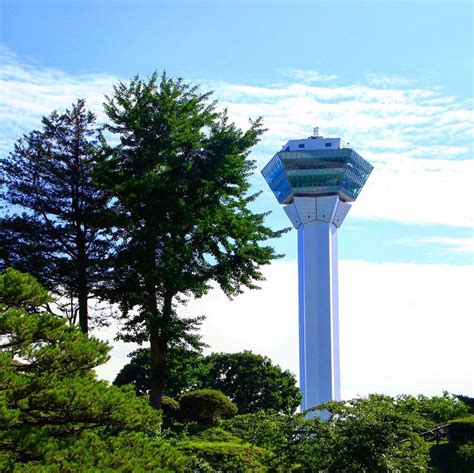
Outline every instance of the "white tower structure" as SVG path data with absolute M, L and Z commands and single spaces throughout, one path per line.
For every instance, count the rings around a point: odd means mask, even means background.
M 325 138 L 319 135 L 319 130 L 315 127 L 313 135 L 307 139 L 290 140 L 261 171 L 280 204 L 285 205 L 284 210 L 298 233 L 299 338 L 300 362 L 300 386 L 303 397 L 302 409 L 307 409 L 328 401 L 340 399 L 338 284 L 338 257 L 337 232 L 372 170 L 372 166 L 339 138 Z

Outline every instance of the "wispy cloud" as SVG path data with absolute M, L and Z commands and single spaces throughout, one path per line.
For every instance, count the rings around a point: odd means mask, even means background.
M 285 75 L 291 79 L 305 83 L 333 82 L 340 78 L 340 76 L 333 74 L 323 74 L 319 72 L 314 70 L 300 69 L 291 69 L 285 71 Z
M 409 79 L 399 75 L 387 75 L 371 73 L 367 73 L 366 76 L 367 83 L 372 86 L 378 87 L 387 88 L 402 86 L 402 87 L 406 86 L 411 85 L 417 81 Z
M 316 120 L 323 135 L 341 136 L 375 165 L 374 171 L 351 213 L 352 218 L 367 218 L 419 224 L 440 224 L 469 227 L 474 221 L 470 191 L 474 177 L 472 127 L 474 119 L 472 100 L 445 95 L 441 88 L 422 88 L 404 84 L 403 88 L 359 84 L 345 85 L 335 76 L 314 71 L 295 71 L 289 82 L 271 86 L 251 86 L 246 84 L 215 82 L 202 83 L 203 89 L 213 89 L 222 107 L 227 107 L 231 118 L 241 127 L 248 127 L 248 117 L 263 116 L 268 131 L 252 155 L 262 167 L 288 138 L 309 136 Z M 79 97 L 85 97 L 90 108 L 102 118 L 103 93 L 109 93 L 117 77 L 105 74 L 71 75 L 62 71 L 36 67 L 20 61 L 10 51 L 2 49 L 2 61 L 0 117 L 3 125 L 0 131 L 0 153 L 5 154 L 22 133 L 39 126 L 41 116 L 56 108 L 64 109 Z M 267 192 L 265 206 L 277 205 L 258 173 L 254 182 Z M 315 81 L 303 80 L 302 75 Z
M 445 253 L 449 253 L 469 255 L 474 258 L 474 235 L 470 238 L 446 237 L 423 237 L 411 239 L 406 238 L 398 240 L 398 243 L 406 246 L 425 247 L 430 245 L 434 245 Z
M 93 74 L 71 75 L 56 69 L 37 67 L 19 60 L 17 56 L 5 47 L 0 47 L 0 119 L 2 126 L 0 133 L 0 154 L 4 155 L 10 150 L 14 141 L 22 136 L 22 134 L 40 126 L 41 117 L 48 114 L 53 110 L 64 110 L 79 98 L 86 98 L 88 107 L 98 115 L 99 119 L 103 119 L 103 108 L 104 94 L 111 92 L 113 83 L 117 81 L 117 77 L 107 74 Z

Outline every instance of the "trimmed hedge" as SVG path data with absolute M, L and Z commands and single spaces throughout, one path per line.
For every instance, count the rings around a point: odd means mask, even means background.
M 237 412 L 237 408 L 235 404 L 231 402 L 229 398 L 221 392 L 213 389 L 202 389 L 186 393 L 181 396 L 179 402 L 181 416 L 183 420 L 204 425 L 215 425 L 218 419 L 224 417 L 233 417 Z
M 232 473 L 245 473 L 243 472 L 261 473 L 270 471 L 267 466 L 272 454 L 261 448 L 253 446 L 249 444 L 233 442 L 219 442 L 197 441 L 192 440 L 176 446 L 191 458 L 198 458 L 203 460 L 215 470 L 219 472 Z
M 474 440 L 474 415 L 470 415 L 462 418 L 451 420 L 449 428 L 449 433 L 448 433 L 450 441 L 467 441 Z

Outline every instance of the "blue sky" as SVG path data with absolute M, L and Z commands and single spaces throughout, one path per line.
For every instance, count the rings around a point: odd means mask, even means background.
M 17 53 L 28 57 L 42 66 L 60 68 L 69 73 L 107 72 L 127 77 L 138 72 L 146 74 L 156 69 L 166 68 L 170 73 L 211 80 L 240 81 L 257 84 L 280 80 L 284 69 L 310 69 L 340 75 L 348 82 L 364 80 L 365 73 L 394 74 L 421 81 L 421 85 L 446 86 L 455 94 L 470 95 L 472 66 L 472 2 L 423 2 L 251 1 L 88 1 L 2 0 L 3 19 L 2 40 Z
M 368 332 L 388 299 L 392 307 L 380 320 L 402 339 L 406 338 L 406 325 L 436 323 L 426 346 L 462 340 L 472 328 L 472 306 L 465 280 L 473 276 L 473 225 L 472 184 L 474 180 L 473 143 L 473 4 L 469 1 L 371 1 L 367 2 L 345 1 L 92 1 L 0 0 L 1 29 L 0 152 L 4 156 L 21 134 L 39 126 L 41 116 L 55 108 L 64 109 L 78 97 L 85 97 L 89 106 L 103 119 L 101 108 L 104 93 L 109 93 L 114 82 L 165 69 L 171 76 L 181 76 L 212 91 L 240 127 L 247 127 L 249 117 L 263 116 L 268 131 L 252 154 L 260 169 L 288 139 L 309 136 L 316 120 L 323 136 L 341 136 L 376 167 L 339 233 L 341 268 L 341 320 L 355 337 L 342 336 L 343 358 L 346 349 L 346 370 L 355 378 L 361 361 L 371 351 L 363 351 L 354 340 Z M 296 344 L 295 320 L 282 318 L 274 333 L 272 345 L 247 344 L 235 334 L 235 349 L 250 348 L 270 355 L 281 364 L 296 371 L 294 356 L 284 349 L 287 333 Z M 259 303 L 267 309 L 279 295 L 283 274 L 294 269 L 296 238 L 294 230 L 274 244 L 287 257 L 271 270 Z M 264 191 L 255 208 L 273 211 L 268 223 L 277 228 L 290 225 L 258 171 L 252 179 L 254 191 Z M 346 379 L 347 393 L 359 393 L 369 389 L 380 390 L 372 381 L 381 375 L 366 369 L 355 384 Z M 211 346 L 224 348 L 218 318 L 211 315 L 207 332 Z M 454 380 L 453 389 L 472 390 L 472 372 L 465 364 Z M 251 313 L 257 301 L 244 295 L 232 309 Z M 396 346 L 391 347 L 381 359 L 397 373 Z M 440 391 L 439 372 L 425 382 L 427 393 Z M 226 302 L 217 296 L 206 304 L 207 311 L 219 311 Z M 378 295 L 370 307 L 361 303 L 360 298 L 369 289 Z M 403 288 L 410 293 L 412 285 L 418 287 L 409 304 L 404 302 Z M 288 312 L 296 311 L 296 290 L 288 299 Z M 400 387 L 403 370 L 393 380 L 393 393 Z M 393 337 L 376 335 L 388 348 Z M 449 315 L 452 321 L 450 330 L 441 322 Z M 415 373 L 412 379 L 413 392 L 420 374 Z M 447 363 L 445 379 L 453 367 Z M 471 389 L 465 386 L 470 375 Z

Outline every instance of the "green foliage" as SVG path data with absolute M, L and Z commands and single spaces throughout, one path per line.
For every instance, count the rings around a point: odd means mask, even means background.
M 179 403 L 174 399 L 167 396 L 163 396 L 161 408 L 163 421 L 163 428 L 168 429 L 172 428 L 176 422 L 181 419 L 180 418 Z
M 438 396 L 428 397 L 423 395 L 415 396 L 406 395 L 398 396 L 395 401 L 399 409 L 409 414 L 413 414 L 424 420 L 421 429 L 428 430 L 436 426 L 443 425 L 456 418 L 465 416 L 469 412 L 469 408 L 455 396 L 452 396 L 445 392 L 442 396 Z
M 191 296 L 200 297 L 209 290 L 211 281 L 216 281 L 228 296 L 240 294 L 244 287 L 254 288 L 262 278 L 261 267 L 277 257 L 273 248 L 264 243 L 280 235 L 264 225 L 265 214 L 253 213 L 248 206 L 257 196 L 249 194 L 249 180 L 255 164 L 248 159 L 249 151 L 258 142 L 263 130 L 261 119 L 251 122 L 249 129 L 244 132 L 229 122 L 226 112 L 217 113 L 208 93 L 203 93 L 180 80 L 154 74 L 146 82 L 136 77 L 129 83 L 115 85 L 113 96 L 106 98 L 105 109 L 109 122 L 106 126 L 119 143 L 115 146 L 105 146 L 98 174 L 101 185 L 113 196 L 113 230 L 118 243 L 113 260 L 113 269 L 106 293 L 110 300 L 119 304 L 124 321 L 123 339 L 140 343 L 150 341 L 150 402 L 159 408 L 166 385 L 165 374 L 168 350 L 171 342 L 181 340 L 195 321 L 184 321 L 176 316 L 176 305 Z
M 5 310 L 9 308 L 15 308 L 19 309 L 23 307 L 31 310 L 42 305 L 44 305 L 51 301 L 51 299 L 46 289 L 42 287 L 34 277 L 29 274 L 22 273 L 11 268 L 7 268 L 0 276 L 0 310 Z
M 32 458 L 27 462 L 12 461 L 12 458 L 0 457 L 0 471 L 24 472 L 73 473 L 80 471 L 113 473 L 115 471 L 132 473 L 145 471 L 165 473 L 178 472 L 184 472 L 186 461 L 182 454 L 168 443 L 160 439 L 153 439 L 141 432 L 123 432 L 111 436 L 106 430 L 92 432 L 84 431 L 73 437 L 62 438 L 54 437 L 35 439 L 35 443 L 41 443 L 41 447 L 36 446 L 36 450 L 43 452 L 43 458 Z
M 186 393 L 179 398 L 180 413 L 183 419 L 188 421 L 206 425 L 214 425 L 220 417 L 231 417 L 237 413 L 237 408 L 226 395 L 218 391 L 210 389 L 203 389 Z
M 204 461 L 214 469 L 210 471 L 231 473 L 236 472 L 265 472 L 269 471 L 266 464 L 271 455 L 263 449 L 247 444 L 239 442 L 216 442 L 194 441 L 184 442 L 177 447 L 187 455 L 192 455 Z
M 474 426 L 474 415 L 467 415 L 467 416 L 454 419 L 450 422 L 450 430 L 453 429 L 458 429 L 471 428 L 471 430 Z
M 291 372 L 282 370 L 278 365 L 274 365 L 269 358 L 247 351 L 231 354 L 223 353 L 217 353 L 207 356 L 204 361 L 206 368 L 205 374 L 201 378 L 201 386 L 219 390 L 226 394 L 237 406 L 240 413 L 252 413 L 262 410 L 270 410 L 289 413 L 294 412 L 301 402 L 301 394 L 296 382 L 295 376 Z
M 343 402 L 331 402 L 319 407 L 329 410 L 330 414 L 328 422 L 331 426 L 331 437 L 329 442 L 331 459 L 330 470 L 340 472 L 367 471 L 374 472 L 399 471 L 412 471 L 423 470 L 426 466 L 428 460 L 426 443 L 418 434 L 421 424 L 420 417 L 415 413 L 410 413 L 398 406 L 396 400 L 388 396 L 380 395 L 370 395 L 367 399 L 361 398 Z
M 70 471 L 119 468 L 123 471 L 141 471 L 127 468 L 128 464 L 140 464 L 126 460 L 136 454 L 137 448 L 149 453 L 149 457 L 140 456 L 144 470 L 149 461 L 158 468 L 163 459 L 163 466 L 181 463 L 180 456 L 158 444 L 161 422 L 160 413 L 150 407 L 146 401 L 135 396 L 132 387 L 117 388 L 96 380 L 93 368 L 107 360 L 109 348 L 105 343 L 93 338 L 89 338 L 75 326 L 67 326 L 65 321 L 41 307 L 50 298 L 33 277 L 10 269 L 0 276 L 0 463 L 6 470 L 14 465 L 18 471 Z M 120 449 L 122 459 L 114 458 Z M 56 470 L 56 464 L 63 467 Z
M 470 468 L 471 471 L 474 470 L 474 440 L 469 442 L 461 445 L 459 445 L 457 453 L 460 459 L 464 464 L 466 469 Z
M 324 470 L 340 472 L 369 471 L 373 473 L 391 471 L 423 471 L 426 467 L 428 459 L 427 451 L 429 446 L 419 435 L 427 421 L 416 412 L 411 413 L 395 399 L 388 396 L 373 395 L 368 398 L 354 399 L 349 401 L 328 403 L 317 408 L 321 410 L 325 409 L 329 416 L 328 420 L 324 421 L 318 416 L 306 419 L 303 414 L 289 415 L 266 412 L 259 412 L 255 414 L 239 415 L 222 423 L 222 427 L 247 442 L 266 449 L 272 453 L 271 466 L 274 470 L 310 472 Z
M 0 161 L 0 197 L 5 203 L 10 213 L 0 218 L 0 231 L 2 235 L 0 250 L 0 271 L 9 266 L 29 272 L 39 279 L 42 284 L 65 300 L 62 309 L 71 323 L 75 323 L 78 315 L 81 328 L 86 333 L 88 328 L 88 298 L 96 294 L 103 276 L 103 261 L 108 249 L 108 241 L 104 234 L 104 220 L 106 216 L 107 194 L 96 186 L 93 178 L 99 146 L 100 133 L 95 124 L 96 117 L 85 109 L 85 100 L 79 100 L 65 113 L 54 112 L 42 119 L 43 127 L 24 136 L 15 145 L 11 154 Z
M 188 460 L 186 464 L 186 469 L 187 473 L 213 473 L 216 471 L 211 467 L 209 463 L 195 455 L 187 456 Z
M 186 391 L 201 387 L 201 379 L 206 368 L 203 362 L 201 342 L 197 339 L 193 345 L 182 341 L 178 344 L 174 341 L 170 347 L 167 356 L 167 361 L 164 376 L 166 383 L 164 390 L 165 395 L 173 397 L 177 397 Z M 134 385 L 137 395 L 148 395 L 150 391 L 150 379 L 151 355 L 149 349 L 139 349 L 129 354 L 130 362 L 121 369 L 113 383 L 114 385 L 119 386 L 130 384 Z
M 467 443 L 449 442 L 443 442 L 438 445 L 435 444 L 430 447 L 430 466 L 435 473 L 472 473 L 474 470 L 474 442 L 471 441 Z
M 222 423 L 223 428 L 245 441 L 265 449 L 273 454 L 267 461 L 271 471 L 280 471 L 284 472 L 299 471 L 312 472 L 326 469 L 330 462 L 330 458 L 328 449 L 329 425 L 318 418 L 306 419 L 302 414 L 282 414 L 261 411 L 254 414 L 237 415 L 233 418 Z
M 239 441 L 239 437 L 238 437 L 227 431 L 218 426 L 200 425 L 192 424 L 188 424 L 188 438 L 194 441 L 221 442 L 234 442 Z
M 453 441 L 459 441 L 474 440 L 474 415 L 470 415 L 465 417 L 452 420 L 450 423 L 448 431 L 449 433 L 449 439 Z
M 458 394 L 454 396 L 469 407 L 469 412 L 472 414 L 474 414 L 474 398 L 469 396 Z
M 167 358 L 165 395 L 178 396 L 184 392 L 198 388 L 207 388 L 216 389 L 226 394 L 237 405 L 240 414 L 270 409 L 279 412 L 293 412 L 301 402 L 301 395 L 294 376 L 291 372 L 282 370 L 278 365 L 274 365 L 269 358 L 247 351 L 232 354 L 216 353 L 203 357 L 201 348 L 188 348 L 184 346 L 170 346 Z M 148 394 L 150 387 L 150 350 L 141 349 L 131 353 L 131 362 L 122 368 L 114 382 L 115 385 L 133 384 L 138 394 Z

